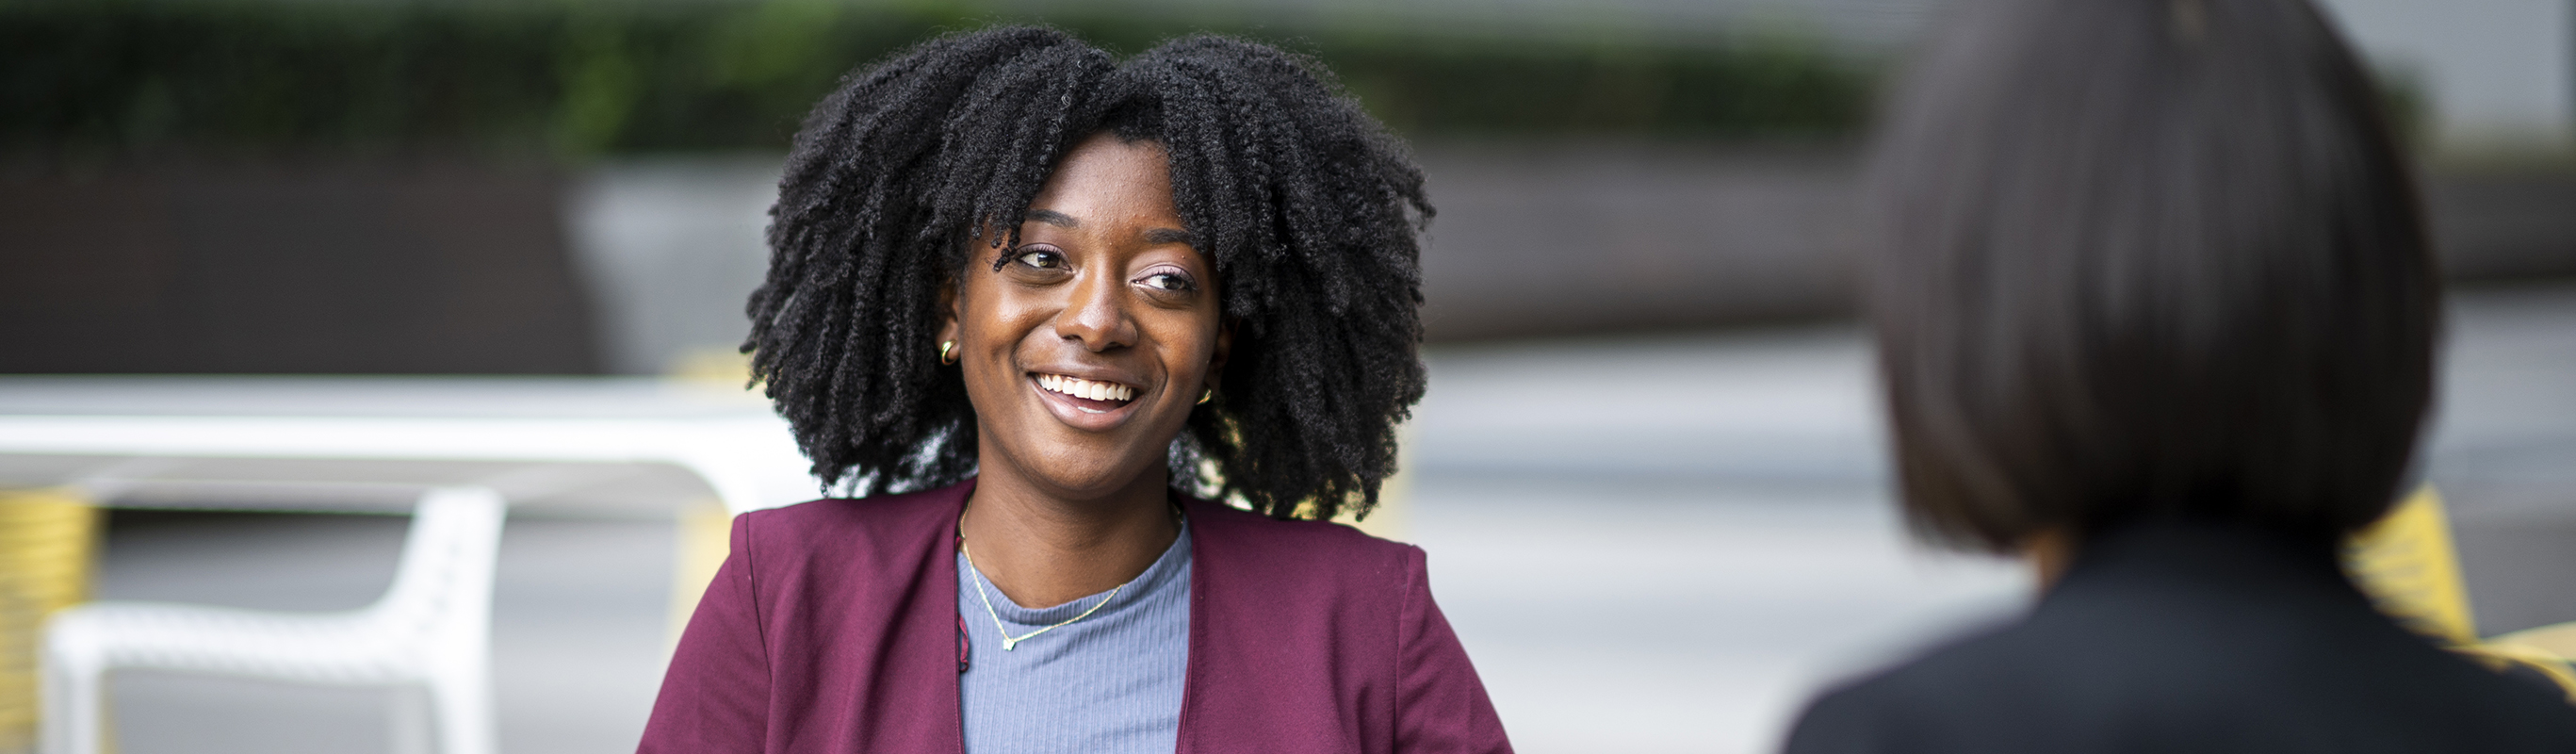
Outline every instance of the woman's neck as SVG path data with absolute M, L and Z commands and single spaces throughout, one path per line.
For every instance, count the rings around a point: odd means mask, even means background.
M 1137 577 L 1168 549 L 1180 532 L 1167 491 L 1168 471 L 1155 468 L 1124 488 L 1095 498 L 1077 499 L 1049 493 L 1009 472 L 988 467 L 977 481 L 959 525 L 975 567 L 1017 605 L 1034 608 L 1051 607 L 1114 588 Z

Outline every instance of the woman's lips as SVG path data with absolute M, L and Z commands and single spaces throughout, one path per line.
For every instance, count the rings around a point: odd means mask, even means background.
M 1048 373 L 1037 373 L 1033 376 L 1039 388 L 1055 395 L 1081 411 L 1096 414 L 1107 413 L 1130 404 L 1137 392 L 1137 388 L 1121 384 Z

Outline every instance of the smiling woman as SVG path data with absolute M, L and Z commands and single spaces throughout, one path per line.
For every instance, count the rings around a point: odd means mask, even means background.
M 734 521 L 731 552 L 682 637 L 643 740 L 642 751 L 895 752 L 1507 752 L 1509 746 L 1470 663 L 1428 592 L 1423 551 L 1324 520 L 1370 509 L 1395 460 L 1394 428 L 1421 394 L 1418 231 L 1431 212 L 1406 152 L 1305 58 L 1218 36 L 1180 39 L 1123 62 L 1052 29 L 1006 28 L 945 37 L 854 74 L 816 108 L 797 137 L 771 216 L 772 271 L 751 302 L 753 366 L 821 477 L 852 495 L 744 515 Z
M 940 340 L 958 361 L 979 424 L 979 500 L 1002 495 L 1086 499 L 1110 496 L 1158 500 L 1168 486 L 1169 449 L 1202 396 L 1213 396 L 1230 349 L 1231 334 L 1221 321 L 1213 260 L 1195 249 L 1173 202 L 1167 160 L 1158 144 L 1100 132 L 1074 146 L 1036 197 L 1017 231 L 1021 243 L 995 255 L 988 274 L 967 273 L 947 298 L 949 312 Z M 968 514 L 969 535 L 985 523 L 982 513 Z

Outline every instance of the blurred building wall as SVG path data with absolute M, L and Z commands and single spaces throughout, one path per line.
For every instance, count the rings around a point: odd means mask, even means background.
M 2426 96 L 2434 145 L 2450 153 L 2551 153 L 2563 156 L 2576 149 L 2576 3 L 2557 0 L 2318 0 L 2360 49 L 2380 66 L 2408 79 Z
M 1482 338 L 1718 325 L 1837 316 L 1848 312 L 1859 230 L 1854 224 L 1857 159 L 1846 146 L 1728 146 L 1639 143 L 1524 142 L 1515 144 L 1433 145 L 1420 152 L 1437 212 L 1424 258 L 1427 330 L 1434 338 Z
M 1858 154 L 1848 144 L 1747 145 L 1539 140 L 1504 142 L 1433 142 L 1418 148 L 1436 210 L 1424 256 L 1427 329 L 1433 339 L 1478 339 L 1704 327 L 1848 317 L 1862 230 L 1857 223 Z M 665 373 L 694 355 L 730 353 L 746 332 L 742 303 L 765 271 L 764 210 L 774 194 L 776 157 L 646 158 L 612 163 L 586 173 L 568 196 L 574 249 L 593 293 L 612 370 L 631 373 Z M 2576 171 L 2546 167 L 2430 169 L 2426 193 L 2440 255 L 2453 280 L 2474 281 L 2576 276 Z
M 593 373 L 601 369 L 588 297 L 564 254 L 561 177 L 549 170 L 456 163 L 164 163 L 86 172 L 0 177 L 0 333 L 0 373 Z
M 768 265 L 761 234 L 779 163 L 774 155 L 623 158 L 574 172 L 469 165 L 152 166 L 96 175 L 0 179 L 0 342 L 0 372 L 564 374 L 661 374 L 732 353 L 747 330 L 742 306 Z M 1433 339 L 1516 337 L 1719 326 L 1848 316 L 1862 230 L 1856 223 L 1857 153 L 1849 146 L 1526 140 L 1429 143 L 1418 150 L 1438 212 L 1425 249 L 1426 325 Z M 2471 281 L 2576 275 L 2576 172 L 2544 165 L 2432 169 L 2426 192 L 2441 255 L 2452 278 Z
M 781 165 L 778 157 L 754 155 L 634 159 L 598 166 L 569 188 L 567 220 L 574 256 L 594 303 L 599 338 L 609 371 L 627 374 L 660 374 L 683 370 L 692 359 L 720 358 L 732 352 L 748 333 L 745 300 L 765 275 L 768 257 L 762 234 Z

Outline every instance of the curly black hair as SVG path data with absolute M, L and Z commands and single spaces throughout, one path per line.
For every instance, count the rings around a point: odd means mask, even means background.
M 1345 95 L 1320 63 L 1258 43 L 1216 36 L 1179 38 L 1122 62 L 1060 30 L 1011 26 L 940 37 L 852 74 L 816 106 L 793 141 L 768 231 L 772 267 L 746 308 L 754 326 L 742 349 L 825 486 L 870 495 L 946 486 L 976 473 L 976 425 L 960 373 L 936 362 L 941 292 L 987 249 L 1015 246 L 1019 221 L 1064 152 L 1081 139 L 1103 131 L 1165 147 L 1178 213 L 1218 269 L 1219 294 L 1235 343 L 1217 399 L 1196 408 L 1170 452 L 1174 486 L 1234 500 L 1273 518 L 1324 518 L 1369 511 L 1395 465 L 1395 428 L 1423 393 L 1418 236 L 1432 216 L 1420 174 L 1403 145 Z

